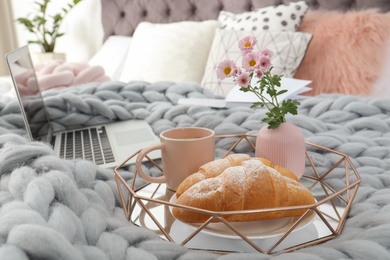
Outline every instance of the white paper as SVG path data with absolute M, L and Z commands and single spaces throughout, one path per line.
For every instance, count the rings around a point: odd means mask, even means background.
M 196 98 L 186 98 L 178 100 L 178 104 L 197 105 L 201 105 L 211 107 L 219 108 L 241 106 L 251 106 L 255 102 L 261 101 L 254 93 L 250 92 L 245 92 L 241 91 L 239 86 L 235 86 L 228 94 L 225 99 L 218 99 Z M 289 78 L 281 77 L 281 86 L 277 88 L 279 91 L 287 88 L 287 92 L 278 96 L 279 103 L 286 99 L 301 100 L 307 97 L 305 96 L 299 95 L 312 89 L 308 86 L 312 81 L 308 80 L 304 80 Z M 269 95 L 265 93 L 265 97 Z M 256 82 L 255 78 L 253 82 Z
M 280 103 L 284 100 L 286 100 L 290 98 L 293 99 L 303 93 L 312 89 L 308 86 L 312 81 L 308 80 L 304 80 L 289 78 L 281 77 L 281 86 L 277 88 L 279 92 L 280 91 L 285 89 L 288 91 L 278 96 L 278 102 Z M 258 97 L 254 93 L 250 92 L 245 92 L 241 91 L 239 86 L 237 84 L 228 94 L 225 99 L 227 102 L 227 104 L 234 103 L 251 103 L 260 101 Z M 267 93 L 263 93 L 265 97 L 270 98 Z
M 211 107 L 222 108 L 226 107 L 226 100 L 224 99 L 217 99 L 199 98 L 183 98 L 178 100 L 178 104 L 197 105 L 201 105 Z

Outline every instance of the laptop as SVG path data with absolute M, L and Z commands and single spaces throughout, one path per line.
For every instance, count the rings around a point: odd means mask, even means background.
M 69 129 L 65 131 L 56 131 L 54 122 L 49 121 L 48 111 L 45 107 L 44 100 L 42 96 L 28 46 L 26 45 L 6 54 L 6 60 L 9 71 L 19 103 L 28 134 L 31 140 L 38 140 L 50 143 L 58 156 L 65 159 L 71 159 L 80 158 L 92 161 L 98 165 L 107 168 L 112 168 L 121 164 L 131 156 L 141 149 L 159 142 L 159 138 L 156 136 L 151 127 L 145 120 L 129 120 L 83 127 L 76 129 Z M 147 155 L 153 159 L 160 158 L 160 151 L 153 151 Z M 135 163 L 135 156 L 125 164 Z

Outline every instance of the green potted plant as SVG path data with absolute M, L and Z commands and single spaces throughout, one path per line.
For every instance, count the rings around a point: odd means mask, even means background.
M 242 67 L 238 66 L 234 61 L 228 59 L 220 62 L 217 68 L 217 77 L 222 80 L 228 77 L 233 77 L 235 83 L 239 86 L 241 91 L 254 93 L 259 101 L 253 103 L 252 108 L 261 107 L 267 110 L 266 115 L 261 121 L 267 124 L 261 128 L 257 135 L 255 153 L 256 157 L 262 157 L 267 159 L 294 172 L 299 179 L 302 176 L 305 165 L 305 141 L 302 131 L 296 126 L 286 121 L 286 114 L 297 115 L 299 102 L 295 100 L 289 99 L 279 102 L 278 96 L 288 91 L 285 89 L 279 89 L 281 86 L 281 75 L 273 75 L 271 59 L 273 55 L 272 51 L 268 49 L 261 49 L 258 51 L 253 51 L 258 41 L 254 36 L 250 35 L 240 39 L 238 45 L 242 55 Z
M 42 53 L 54 53 L 55 48 L 57 39 L 65 34 L 60 32 L 60 27 L 63 20 L 67 13 L 76 5 L 83 0 L 71 0 L 67 3 L 65 7 L 62 7 L 60 11 L 52 15 L 48 13 L 48 6 L 53 0 L 34 0 L 35 11 L 28 14 L 27 17 L 21 17 L 16 20 L 18 22 L 26 28 L 27 30 L 35 35 L 35 39 L 27 41 L 30 44 L 37 44 L 41 46 Z

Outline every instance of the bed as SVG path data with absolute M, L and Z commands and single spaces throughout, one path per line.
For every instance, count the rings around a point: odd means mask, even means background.
M 307 141 L 347 154 L 359 173 L 362 180 L 341 235 L 329 241 L 287 253 L 271 255 L 249 252 L 232 252 L 224 254 L 202 250 L 193 250 L 162 239 L 151 231 L 129 223 L 124 214 L 113 170 L 101 168 L 86 160 L 63 160 L 54 155 L 49 144 L 28 140 L 18 105 L 14 98 L 0 99 L 0 259 L 286 259 L 390 259 L 390 118 L 390 107 L 386 94 L 388 59 L 388 24 L 390 5 L 389 1 L 318 1 L 306 0 L 307 10 L 302 14 L 294 13 L 290 30 L 280 34 L 292 36 L 290 44 L 301 43 L 290 65 L 280 64 L 280 72 L 299 78 L 313 80 L 313 90 L 301 103 L 298 114 L 287 119 L 301 128 Z M 81 86 L 44 91 L 43 95 L 51 118 L 59 128 L 88 125 L 95 122 L 141 119 L 147 120 L 157 135 L 168 128 L 194 126 L 212 128 L 218 135 L 231 134 L 257 134 L 265 110 L 241 106 L 230 108 L 215 108 L 207 106 L 177 104 L 181 98 L 222 98 L 231 85 L 216 82 L 214 73 L 207 74 L 220 59 L 209 58 L 214 42 L 216 28 L 220 35 L 238 35 L 237 15 L 275 4 L 291 4 L 297 1 L 229 0 L 180 0 L 160 1 L 140 0 L 126 1 L 100 0 L 103 39 L 101 49 L 107 51 L 110 45 L 129 43 L 130 48 L 111 50 L 122 53 L 103 63 L 99 61 L 108 54 L 96 52 L 92 64 L 104 66 L 115 81 L 91 82 Z M 199 51 L 190 65 L 193 69 L 189 72 L 187 64 L 173 61 L 188 54 L 189 38 L 175 37 L 179 32 L 185 35 L 198 35 L 192 39 Z M 159 54 L 167 54 L 168 49 L 177 53 L 164 55 L 166 63 L 147 60 L 154 57 L 152 47 L 158 37 Z M 226 27 L 233 27 L 224 33 L 216 21 L 221 11 L 229 12 Z M 134 164 L 120 169 L 121 175 L 131 184 L 134 173 Z M 230 148 L 231 142 L 216 142 L 216 156 L 220 157 Z M 170 41 L 186 45 L 182 48 L 172 50 L 171 44 L 163 44 L 164 36 L 170 35 Z M 345 33 L 353 28 L 367 36 Z M 198 21 L 186 24 L 186 30 L 177 24 L 183 21 Z M 247 152 L 248 146 L 236 148 L 235 152 Z M 152 63 L 154 71 L 147 67 L 147 63 Z M 332 160 L 331 155 L 323 154 L 326 159 Z M 336 176 L 331 182 L 337 185 L 338 180 Z M 340 44 L 348 45 L 348 53 Z M 149 174 L 156 174 L 151 166 Z M 143 20 L 148 22 L 138 27 Z M 332 32 L 324 33 L 328 27 Z M 144 46 L 150 48 L 140 52 Z M 141 179 L 137 185 L 145 184 Z

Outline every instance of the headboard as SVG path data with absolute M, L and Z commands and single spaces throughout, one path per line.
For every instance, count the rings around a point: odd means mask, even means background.
M 157 23 L 164 23 L 184 21 L 200 21 L 212 19 L 216 19 L 221 10 L 237 13 L 248 11 L 267 6 L 298 1 L 299 0 L 101 0 L 102 12 L 102 21 L 104 32 L 104 40 L 113 35 L 117 35 L 132 36 L 137 25 L 143 21 L 147 21 Z M 390 11 L 390 1 L 386 0 L 305 0 L 312 9 L 341 10 L 340 11 L 367 9 L 368 8 L 377 8 L 384 12 Z

